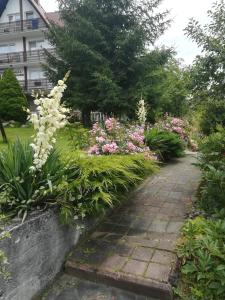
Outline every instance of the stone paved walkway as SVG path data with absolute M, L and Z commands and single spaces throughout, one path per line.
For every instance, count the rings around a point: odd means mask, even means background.
M 138 293 L 165 300 L 172 299 L 172 295 L 170 281 L 170 277 L 176 262 L 175 248 L 180 229 L 183 223 L 196 191 L 200 174 L 197 168 L 191 164 L 195 161 L 194 156 L 189 154 L 184 158 L 180 159 L 177 163 L 170 164 L 160 170 L 158 174 L 150 178 L 137 190 L 131 196 L 127 203 L 121 208 L 106 219 L 104 223 L 99 226 L 89 239 L 82 243 L 73 251 L 66 264 L 66 271 L 71 274 L 91 280 L 95 280 L 132 291 Z
M 194 155 L 189 154 L 177 162 L 162 168 L 158 174 L 146 180 L 141 187 L 131 194 L 125 205 L 116 211 L 101 224 L 89 238 L 76 247 L 66 262 L 65 270 L 68 275 L 64 274 L 55 285 L 57 292 L 52 289 L 43 300 L 152 300 L 172 300 L 172 291 L 170 283 L 170 278 L 177 260 L 175 253 L 176 241 L 179 235 L 179 231 L 185 219 L 198 185 L 200 173 L 196 167 L 191 164 L 196 161 Z M 58 286 L 62 287 L 57 290 Z

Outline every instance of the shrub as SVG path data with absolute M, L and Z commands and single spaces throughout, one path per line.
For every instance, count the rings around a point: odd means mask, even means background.
M 156 164 L 152 161 L 145 158 L 142 154 L 137 155 L 127 156 L 116 155 L 106 156 L 79 156 L 69 161 L 68 166 L 68 175 L 65 181 L 58 186 L 56 188 L 54 192 L 57 195 L 58 203 L 61 207 L 61 212 L 64 219 L 73 216 L 74 214 L 79 216 L 100 214 L 104 212 L 107 207 L 111 207 L 121 202 L 124 196 L 124 193 L 129 191 L 133 187 L 139 183 L 145 176 L 151 174 L 157 170 Z
M 144 139 L 144 127 L 132 125 L 133 126 L 125 126 L 120 123 L 114 118 L 109 118 L 104 121 L 104 127 L 97 123 L 94 124 L 91 133 L 91 146 L 89 150 L 89 154 L 99 155 L 116 154 L 130 154 L 145 153 L 148 157 L 152 159 L 156 159 L 156 157 L 150 152 L 149 148 L 145 146 Z
M 172 117 L 167 114 L 165 114 L 165 116 L 156 123 L 155 123 L 154 127 L 161 131 L 167 131 L 172 132 L 179 135 L 181 139 L 187 142 L 188 142 L 189 136 L 190 126 L 188 122 L 176 117 Z
M 8 216 L 13 216 L 17 214 L 25 219 L 27 215 L 28 211 L 49 206 L 55 206 L 60 209 L 61 217 L 64 222 L 68 222 L 75 217 L 76 218 L 103 213 L 107 207 L 111 207 L 121 202 L 125 192 L 128 191 L 143 179 L 146 175 L 154 172 L 157 168 L 154 162 L 145 158 L 143 154 L 128 156 L 98 156 L 76 155 L 67 161 L 61 161 L 57 152 L 52 151 L 47 161 L 40 172 L 31 173 L 31 167 L 33 163 L 33 151 L 29 144 L 23 144 L 19 141 L 17 141 L 6 150 L 0 153 L 0 212 L 4 213 Z
M 223 159 L 225 159 L 225 129 L 221 127 L 217 127 L 218 131 L 218 132 L 212 134 L 204 138 L 199 144 L 199 150 L 201 153 L 201 162 L 203 163 L 207 163 Z
M 9 145 L 8 149 L 1 152 L 0 155 L 0 209 L 1 213 L 14 215 L 18 213 L 21 216 L 26 216 L 28 210 L 39 205 L 44 205 L 44 200 L 50 192 L 52 186 L 62 177 L 63 167 L 59 159 L 59 156 L 54 150 L 50 155 L 41 172 L 36 173 L 35 175 L 29 170 L 33 164 L 33 151 L 28 143 L 22 143 L 18 140 L 13 145 Z
M 178 135 L 168 131 L 162 131 L 156 128 L 152 129 L 146 133 L 145 138 L 146 143 L 152 151 L 153 151 L 163 160 L 167 161 L 173 158 L 177 158 L 182 156 L 184 152 L 184 145 L 182 141 L 179 137 Z
M 207 220 L 199 217 L 194 220 L 187 221 L 182 230 L 183 235 L 178 246 L 178 253 L 181 263 L 181 279 L 178 286 L 175 290 L 182 300 L 222 300 L 225 296 L 225 254 L 224 250 L 225 240 L 225 220 Z
M 16 77 L 11 69 L 7 69 L 3 74 L 2 79 L 0 79 L 0 118 L 1 118 L 5 121 L 13 120 L 16 121 L 21 122 L 25 122 L 26 120 L 27 114 L 24 109 L 25 108 L 27 107 L 27 101 L 25 95 L 24 95 L 21 87 Z
M 217 130 L 217 126 L 220 125 L 225 126 L 225 101 L 223 100 L 217 100 L 211 99 L 213 100 L 208 100 L 204 105 L 201 119 L 200 123 L 200 127 L 203 133 L 207 135 Z
M 207 213 L 214 213 L 216 209 L 217 210 L 221 210 L 221 209 L 225 208 L 225 163 L 220 161 L 215 161 L 212 165 L 208 164 L 204 164 L 204 168 L 202 176 L 202 181 L 199 190 L 199 201 L 200 207 L 204 209 Z
M 201 184 L 199 190 L 199 201 L 200 207 L 206 211 L 206 212 L 211 214 L 215 212 L 215 210 L 220 210 L 225 208 L 225 144 L 225 130 L 222 128 L 218 128 L 219 131 L 210 135 L 204 139 L 200 144 L 200 150 L 201 152 L 199 165 L 202 171 L 202 179 Z
M 74 149 L 79 150 L 88 148 L 89 144 L 89 133 L 88 129 L 84 128 L 80 123 L 71 123 L 67 125 L 66 130 L 70 131 L 69 132 L 70 138 L 72 142 L 72 145 Z

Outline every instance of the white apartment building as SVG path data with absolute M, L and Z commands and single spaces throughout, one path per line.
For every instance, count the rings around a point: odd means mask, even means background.
M 59 17 L 57 12 L 53 13 L 46 13 L 40 4 L 39 0 L 0 0 L 0 74 L 2 74 L 6 68 L 12 68 L 17 78 L 23 87 L 25 91 L 30 92 L 35 89 L 48 90 L 52 86 L 45 77 L 42 68 L 42 64 L 44 61 L 44 48 L 53 51 L 45 36 L 45 33 L 49 26 L 49 21 L 59 22 Z

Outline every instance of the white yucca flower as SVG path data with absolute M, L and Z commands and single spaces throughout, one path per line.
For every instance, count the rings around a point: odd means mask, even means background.
M 144 126 L 146 122 L 147 118 L 147 110 L 146 108 L 144 99 L 143 99 L 141 95 L 141 98 L 137 105 L 137 116 L 140 123 L 140 125 Z
M 36 132 L 35 136 L 34 141 L 31 145 L 34 151 L 34 155 L 33 166 L 31 167 L 31 171 L 40 170 L 46 162 L 51 151 L 56 141 L 54 136 L 57 130 L 64 127 L 67 122 L 67 114 L 69 111 L 69 109 L 65 108 L 61 101 L 63 94 L 67 87 L 65 83 L 69 75 L 69 71 L 63 80 L 59 80 L 57 85 L 51 91 L 47 97 L 43 96 L 36 95 L 34 102 L 37 106 L 37 113 L 30 114 L 28 118 L 32 123 Z

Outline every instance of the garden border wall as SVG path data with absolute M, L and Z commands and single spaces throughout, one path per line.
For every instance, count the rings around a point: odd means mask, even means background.
M 6 230 L 10 232 L 11 238 L 5 238 L 0 241 L 0 250 L 4 251 L 8 259 L 8 270 L 11 274 L 11 278 L 7 280 L 0 279 L 0 300 L 30 300 L 50 283 L 60 271 L 67 256 L 71 249 L 85 234 L 95 227 L 99 220 L 90 220 L 83 224 L 84 228 L 82 231 L 74 226 L 65 226 L 60 223 L 58 215 L 56 211 L 50 210 L 32 216 L 22 224 L 17 222 L 9 226 Z

